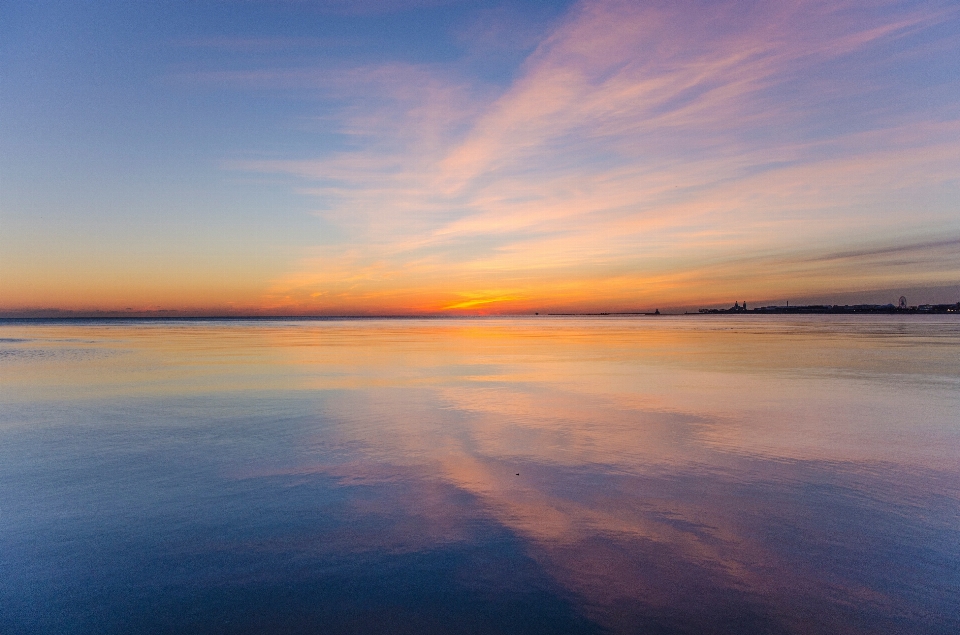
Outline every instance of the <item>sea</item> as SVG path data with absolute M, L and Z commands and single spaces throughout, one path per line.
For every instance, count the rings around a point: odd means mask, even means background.
M 279 319 L 9 320 L 0 322 L 0 634 L 532 633 L 769 634 L 960 634 L 960 316 L 839 315 L 840 316 L 545 316 L 413 319 Z

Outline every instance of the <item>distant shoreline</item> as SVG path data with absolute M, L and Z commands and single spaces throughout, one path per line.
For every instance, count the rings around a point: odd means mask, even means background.
M 826 305 L 768 306 L 746 309 L 746 303 L 741 307 L 738 303 L 728 309 L 700 309 L 697 313 L 687 312 L 686 315 L 751 315 L 788 314 L 792 315 L 805 314 L 869 314 L 912 315 L 960 313 L 960 302 L 953 304 L 928 304 L 915 306 L 879 305 L 862 304 L 858 305 Z
M 201 316 L 155 315 L 92 315 L 70 316 L 0 316 L 0 324 L 11 323 L 116 322 L 130 321 L 145 322 L 274 321 L 300 321 L 427 320 L 469 320 L 528 317 L 654 317 L 707 316 L 821 315 L 960 315 L 960 303 L 951 305 L 938 305 L 890 309 L 886 307 L 874 308 L 859 306 L 817 306 L 761 307 L 753 309 L 701 309 L 697 312 L 669 313 L 635 312 L 545 313 L 528 313 L 485 315 L 458 315 L 436 314 L 410 315 L 342 315 L 322 316 L 310 315 L 300 316 L 278 315 L 213 315 Z

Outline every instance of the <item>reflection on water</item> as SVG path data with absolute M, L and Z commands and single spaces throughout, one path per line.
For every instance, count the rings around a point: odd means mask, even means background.
M 684 318 L 533 318 L 452 320 L 9 322 L 0 325 L 0 633 L 364 633 L 957 633 L 960 622 L 960 320 L 942 317 L 698 317 Z

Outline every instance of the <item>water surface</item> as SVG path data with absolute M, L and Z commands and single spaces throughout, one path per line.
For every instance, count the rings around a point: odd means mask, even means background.
M 445 320 L 317 320 L 0 322 L 0 633 L 960 633 L 960 321 L 954 316 L 694 316 L 650 318 L 518 318 Z

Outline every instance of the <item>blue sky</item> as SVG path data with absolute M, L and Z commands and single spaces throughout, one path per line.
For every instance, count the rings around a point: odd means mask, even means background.
M 260 2 L 203 3 L 6 3 L 0 12 L 0 309 L 175 310 L 307 313 L 619 309 L 705 305 L 733 298 L 755 301 L 907 289 L 936 294 L 960 285 L 960 10 L 951 2 L 626 3 Z

